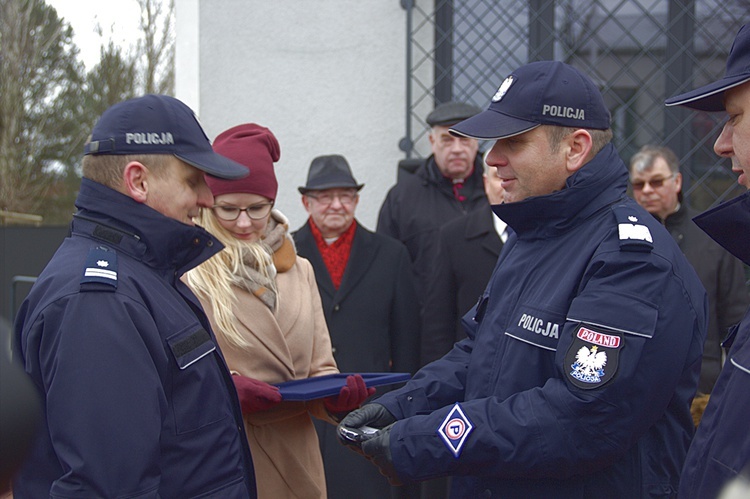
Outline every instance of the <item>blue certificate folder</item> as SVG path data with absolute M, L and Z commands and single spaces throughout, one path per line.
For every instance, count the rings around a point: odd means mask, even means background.
M 387 385 L 408 381 L 412 376 L 408 373 L 394 373 L 387 372 L 383 373 L 340 373 L 327 375 L 299 380 L 295 380 L 277 384 L 284 401 L 303 401 L 316 399 L 334 395 L 337 395 L 346 383 L 346 377 L 355 374 L 360 374 L 368 387 Z

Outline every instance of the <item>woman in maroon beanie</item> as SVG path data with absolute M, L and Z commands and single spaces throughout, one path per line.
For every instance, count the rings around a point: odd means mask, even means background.
M 283 401 L 274 383 L 338 373 L 312 267 L 308 261 L 298 256 L 288 232 L 288 220 L 273 207 L 278 187 L 273 165 L 280 157 L 280 145 L 270 130 L 255 124 L 243 124 L 220 133 L 213 145 L 215 151 L 249 168 L 250 174 L 242 179 L 229 181 L 207 176 L 206 180 L 214 196 L 214 208 L 202 211 L 197 222 L 217 237 L 225 246 L 224 250 L 187 274 L 187 281 L 204 306 L 236 385 L 243 411 L 246 432 L 253 457 L 259 498 L 325 498 L 326 494 L 324 470 L 317 437 L 311 416 L 335 423 L 347 412 L 359 406 L 370 393 L 360 375 L 349 376 L 339 395 L 307 402 Z

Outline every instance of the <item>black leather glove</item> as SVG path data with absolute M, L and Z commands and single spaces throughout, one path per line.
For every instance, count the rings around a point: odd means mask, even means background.
M 375 435 L 361 443 L 361 450 L 364 455 L 379 468 L 380 473 L 386 477 L 391 485 L 398 486 L 403 484 L 399 478 L 394 467 L 390 447 L 390 433 L 393 425 L 392 424 L 375 433 Z
M 347 414 L 339 424 L 337 430 L 337 434 L 340 442 L 345 445 L 349 446 L 354 450 L 361 453 L 360 447 L 363 441 L 374 436 L 375 432 L 370 429 L 378 430 L 391 424 L 397 420 L 383 405 L 375 403 L 370 403 Z
M 369 403 L 351 412 L 340 422 L 339 426 L 345 426 L 351 428 L 358 428 L 363 426 L 367 426 L 379 429 L 394 423 L 396 419 L 383 405 L 376 403 Z

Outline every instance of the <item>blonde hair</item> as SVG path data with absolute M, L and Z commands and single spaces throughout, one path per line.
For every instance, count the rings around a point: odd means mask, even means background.
M 217 254 L 186 274 L 188 284 L 198 297 L 211 304 L 215 325 L 215 334 L 223 337 L 232 345 L 245 349 L 249 344 L 236 327 L 233 308 L 237 301 L 236 293 L 232 286 L 237 282 L 251 277 L 247 262 L 253 262 L 251 269 L 272 280 L 269 268 L 273 262 L 270 248 L 260 240 L 253 242 L 241 241 L 232 236 L 230 232 L 220 225 L 210 209 L 201 208 L 197 223 L 206 229 L 224 244 L 225 248 Z

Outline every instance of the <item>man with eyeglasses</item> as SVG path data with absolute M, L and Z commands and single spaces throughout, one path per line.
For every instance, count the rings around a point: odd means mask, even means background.
M 729 328 L 741 319 L 750 303 L 746 286 L 743 263 L 726 251 L 695 225 L 691 219 L 698 214 L 682 202 L 682 176 L 680 172 L 678 159 L 672 150 L 664 146 L 645 145 L 630 160 L 630 180 L 635 200 L 665 225 L 697 273 L 707 292 L 709 303 L 709 321 L 698 388 L 699 393 L 710 394 L 721 370 L 723 361 L 721 342 Z
M 750 310 L 740 323 L 732 328 L 722 344 L 727 351 L 726 360 L 687 455 L 680 484 L 679 498 L 714 498 L 726 487 L 723 497 L 747 497 L 750 492 L 750 433 L 747 429 L 750 410 Z M 737 182 L 750 190 L 750 25 L 745 25 L 737 33 L 728 57 L 724 77 L 692 91 L 666 99 L 666 105 L 681 105 L 698 110 L 712 112 L 724 112 L 729 116 L 714 146 L 717 156 L 731 160 L 731 168 L 738 176 Z M 750 191 L 693 218 L 696 224 L 731 253 L 750 266 Z
M 306 224 L 293 234 L 299 255 L 309 260 L 314 269 L 336 362 L 341 372 L 416 372 L 419 360 L 419 314 L 408 251 L 399 241 L 367 230 L 356 221 L 355 216 L 360 191 L 364 185 L 356 182 L 346 159 L 340 155 L 317 156 L 311 163 L 306 185 L 299 188 L 305 208 L 310 216 Z M 352 458 L 351 453 L 338 443 L 335 428 L 325 424 L 317 424 L 326 473 L 328 497 L 332 499 L 353 497 L 374 499 L 390 496 L 390 486 L 384 477 L 364 459 Z

